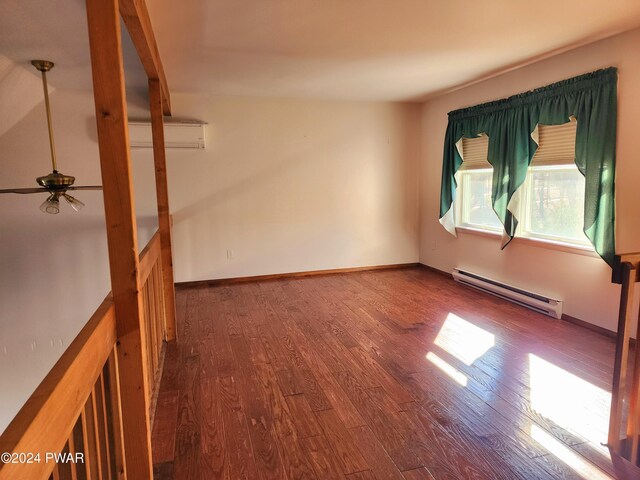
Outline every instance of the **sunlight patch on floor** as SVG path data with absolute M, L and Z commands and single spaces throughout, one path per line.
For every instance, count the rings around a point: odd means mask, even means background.
M 554 456 L 560 460 L 584 478 L 591 480 L 612 480 L 612 478 L 571 449 L 563 444 L 541 428 L 534 424 L 531 427 L 531 437 Z
M 590 442 L 604 453 L 608 450 L 599 444 L 607 441 L 608 420 L 611 398 L 611 394 L 575 375 L 533 354 L 529 354 L 531 407 L 543 416 L 565 429 L 579 435 Z
M 459 384 L 466 387 L 468 379 L 465 374 L 464 374 L 432 352 L 430 352 L 426 355 L 426 359 Z
M 495 345 L 495 336 L 491 333 L 475 325 L 452 313 L 449 313 L 436 338 L 434 344 L 441 348 L 464 363 L 469 366 Z

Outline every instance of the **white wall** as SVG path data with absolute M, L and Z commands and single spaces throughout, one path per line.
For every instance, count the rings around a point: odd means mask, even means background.
M 456 239 L 445 231 L 438 222 L 441 168 L 444 137 L 449 111 L 505 97 L 603 67 L 612 65 L 619 67 L 619 106 L 616 186 L 617 192 L 617 252 L 629 252 L 640 251 L 640 192 L 638 188 L 640 137 L 636 131 L 640 114 L 640 56 L 637 49 L 640 44 L 640 30 L 634 30 L 548 59 L 433 99 L 424 104 L 422 114 L 423 144 L 420 179 L 421 207 L 420 258 L 422 263 L 447 271 L 460 267 L 561 299 L 565 300 L 565 313 L 610 330 L 616 330 L 620 287 L 610 284 L 610 268 L 601 260 L 597 258 L 542 248 L 516 241 L 500 252 L 500 239 L 462 233 Z
M 419 110 L 417 106 L 397 104 L 209 97 L 173 94 L 172 107 L 177 116 L 206 120 L 207 149 L 200 151 L 169 150 L 167 154 L 170 201 L 174 219 L 174 259 L 176 282 L 347 267 L 414 262 L 418 261 L 417 160 L 419 152 Z M 134 165 L 152 164 L 151 151 L 135 150 Z M 227 250 L 233 251 L 233 258 L 227 259 Z
M 87 205 L 77 214 L 62 200 L 59 215 L 49 215 L 39 212 L 39 205 L 47 198 L 45 194 L 24 195 L 0 194 L 0 432 L 3 430 L 88 320 L 110 290 L 107 248 L 102 191 L 81 191 L 73 194 Z M 41 83 L 37 80 L 27 92 L 24 82 L 21 92 L 36 107 L 27 113 L 20 110 L 16 119 L 12 108 L 0 108 L 3 119 L 11 118 L 11 126 L 0 138 L 0 188 L 36 187 L 35 178 L 51 171 L 50 157 Z M 76 176 L 77 185 L 101 185 L 93 97 L 91 92 L 67 91 L 58 89 L 51 96 L 59 171 Z M 139 247 L 143 248 L 155 228 L 154 209 L 143 211 L 138 208 L 139 234 Z M 145 193 L 136 191 L 141 207 L 150 203 L 144 195 L 155 196 L 155 190 L 145 189 Z M 134 176 L 136 181 L 145 176 L 153 178 L 153 170 L 137 167 Z
M 75 195 L 87 205 L 80 213 L 75 213 L 61 200 L 61 214 L 45 215 L 37 208 L 47 198 L 45 194 L 26 195 L 0 194 L 0 379 L 0 432 L 4 428 L 64 351 L 110 290 L 102 196 L 100 191 L 86 191 Z M 77 184 L 100 184 L 97 143 L 90 94 L 58 91 L 51 96 L 59 164 L 60 172 L 75 175 Z M 32 111 L 0 137 L 0 166 L 5 173 L 0 180 L 0 188 L 35 187 L 35 177 L 51 172 L 44 106 L 41 100 Z M 32 95 L 42 97 L 41 86 L 36 84 Z
M 175 261 L 177 281 L 378 264 L 412 262 L 418 259 L 417 169 L 419 121 L 419 107 L 388 104 L 313 102 L 242 99 L 210 99 L 177 94 L 173 98 L 174 113 L 209 121 L 207 150 L 186 152 L 170 151 L 168 156 L 171 205 L 174 216 Z M 78 333 L 110 289 L 102 192 L 76 192 L 86 207 L 78 214 L 63 204 L 60 215 L 46 215 L 37 210 L 45 195 L 0 195 L 0 431 L 3 430 Z M 76 184 L 101 184 L 92 92 L 57 90 L 51 96 L 59 169 L 76 176 Z M 35 186 L 35 177 L 51 171 L 44 108 L 41 100 L 30 113 L 20 112 L 6 132 L 0 136 L 0 168 L 7 173 L 0 178 L 0 188 Z M 143 248 L 156 226 L 155 188 L 151 150 L 136 150 L 132 160 L 137 209 L 139 249 Z M 148 116 L 143 104 L 130 105 L 131 116 Z M 26 94 L 41 98 L 40 82 L 36 82 Z M 226 249 L 234 250 L 234 259 L 226 260 Z M 4 108 L 3 118 L 13 113 Z

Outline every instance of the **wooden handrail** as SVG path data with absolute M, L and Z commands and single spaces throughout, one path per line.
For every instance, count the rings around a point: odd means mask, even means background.
M 111 293 L 109 294 L 0 437 L 0 452 L 40 454 L 40 461 L 31 463 L 0 463 L 0 480 L 28 479 L 46 479 L 53 473 L 54 478 L 67 478 L 59 470 L 70 467 L 80 479 L 82 471 L 90 478 L 126 478 L 123 435 L 128 425 L 122 426 L 121 405 L 128 400 L 126 392 L 120 392 L 117 355 L 118 347 L 116 311 Z M 156 385 L 161 368 L 163 343 L 166 337 L 165 310 L 162 283 L 162 270 L 160 237 L 157 231 L 140 254 L 141 293 L 143 306 L 143 330 L 146 341 L 144 374 L 150 386 Z M 81 452 L 85 459 L 84 464 L 72 467 L 46 460 L 46 452 Z M 145 392 L 150 403 L 151 392 Z
M 160 236 L 159 230 L 152 237 L 149 242 L 141 252 L 139 262 L 140 284 L 144 284 L 149 276 L 161 253 Z
M 116 343 L 116 327 L 115 310 L 110 294 L 103 302 L 24 405 L 0 437 L 0 452 L 28 452 L 41 454 L 40 462 L 28 464 L 12 463 L 0 463 L 0 480 L 28 478 L 34 479 L 45 478 L 52 472 L 56 464 L 44 461 L 46 452 L 62 452 L 65 445 L 84 406 Z

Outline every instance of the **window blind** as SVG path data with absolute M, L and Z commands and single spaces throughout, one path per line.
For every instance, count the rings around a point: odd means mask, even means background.
M 463 162 L 460 168 L 465 170 L 476 169 L 492 168 L 491 164 L 487 161 L 488 155 L 488 145 L 489 137 L 483 134 L 475 138 L 463 138 L 462 140 Z
M 575 164 L 575 154 L 576 132 L 577 123 L 573 118 L 570 122 L 560 125 L 538 125 L 539 146 L 532 160 L 532 166 L 547 165 L 554 165 Z
M 560 125 L 538 125 L 538 142 L 539 146 L 532 160 L 532 165 L 536 166 L 547 165 L 556 165 L 575 164 L 575 146 L 577 122 L 573 118 L 570 122 Z M 462 138 L 463 162 L 461 168 L 466 170 L 475 169 L 492 168 L 487 160 L 488 154 L 488 136 L 482 135 L 475 138 Z

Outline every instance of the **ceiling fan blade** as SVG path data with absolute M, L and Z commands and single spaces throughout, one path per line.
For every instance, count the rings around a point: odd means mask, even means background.
M 101 190 L 104 188 L 101 186 L 72 186 L 66 189 L 67 190 Z
M 0 193 L 10 193 L 21 194 L 44 193 L 48 193 L 48 190 L 42 187 L 38 187 L 34 188 L 26 188 L 8 189 L 4 189 L 0 190 Z

